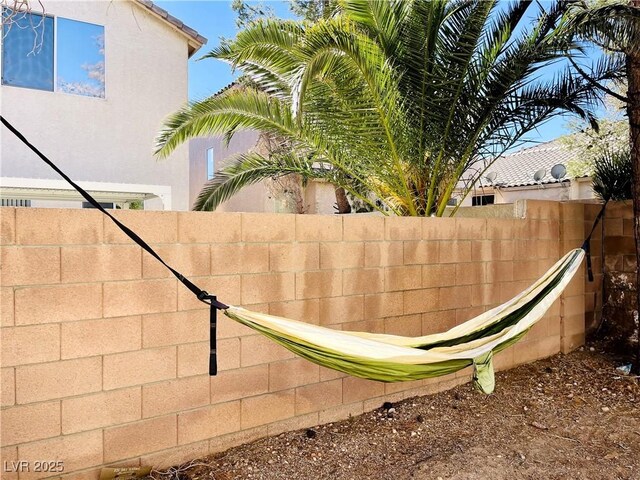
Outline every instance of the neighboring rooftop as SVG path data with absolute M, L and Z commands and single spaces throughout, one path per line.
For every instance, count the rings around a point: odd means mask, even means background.
M 487 184 L 487 176 L 493 172 L 497 175 L 491 183 L 497 186 L 504 187 L 513 187 L 557 183 L 568 180 L 567 176 L 557 181 L 551 174 L 552 167 L 560 163 L 566 168 L 569 162 L 576 157 L 577 153 L 573 152 L 558 139 L 551 141 L 527 148 L 499 157 L 485 173 L 485 178 L 482 179 L 483 184 Z M 545 172 L 544 176 L 538 181 L 534 180 L 534 174 L 541 170 Z
M 152 0 L 133 0 L 140 6 L 144 7 L 157 16 L 168 23 L 189 39 L 190 48 L 189 55 L 190 56 L 202 46 L 207 43 L 207 38 L 201 35 L 194 29 L 186 25 L 182 21 L 168 13 L 166 10 L 158 6 Z
M 212 97 L 216 97 L 216 96 L 220 95 L 228 90 L 238 86 L 240 85 L 240 83 L 237 78 L 225 86 L 220 89 L 212 95 Z

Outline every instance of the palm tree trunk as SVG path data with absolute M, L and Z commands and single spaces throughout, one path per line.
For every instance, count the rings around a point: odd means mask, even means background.
M 633 196 L 634 228 L 637 266 L 636 275 L 636 288 L 637 308 L 640 309 L 640 50 L 636 48 L 627 52 L 626 62 L 628 83 L 627 106 L 627 110 L 630 126 L 630 140 L 631 156 L 633 168 Z M 640 373 L 640 323 L 637 328 L 638 336 L 638 342 L 634 366 L 636 373 Z M 640 7 L 640 0 L 630 0 L 630 6 Z
M 344 188 L 340 187 L 336 187 L 335 192 L 337 208 L 338 208 L 338 214 L 346 214 L 351 213 L 351 207 L 345 192 Z

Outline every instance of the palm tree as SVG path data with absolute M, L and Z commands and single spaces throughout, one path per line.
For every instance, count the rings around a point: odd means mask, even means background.
M 592 176 L 592 187 L 595 194 L 604 204 L 610 201 L 624 201 L 632 198 L 632 174 L 633 168 L 629 150 L 609 150 L 595 164 Z
M 253 152 L 239 155 L 204 187 L 194 208 L 211 211 L 242 188 L 265 178 L 294 173 L 307 180 L 323 178 L 377 210 L 402 215 L 442 215 L 463 173 L 474 171 L 462 187 L 464 197 L 497 156 L 522 141 L 527 133 L 556 115 L 569 112 L 595 123 L 589 108 L 603 93 L 593 85 L 609 78 L 618 68 L 619 57 L 608 57 L 597 65 L 589 80 L 580 76 L 562 59 L 576 47 L 557 31 L 569 6 L 561 1 L 547 11 L 529 0 L 503 5 L 497 0 L 389 0 L 344 0 L 334 14 L 312 23 L 269 19 L 252 23 L 232 41 L 215 49 L 204 57 L 227 61 L 249 79 L 248 86 L 190 104 L 170 117 L 157 139 L 157 154 L 164 157 L 183 142 L 196 136 L 222 134 L 229 140 L 238 129 L 253 129 L 283 138 L 289 147 L 266 156 Z M 560 72 L 550 76 L 547 66 L 561 66 Z

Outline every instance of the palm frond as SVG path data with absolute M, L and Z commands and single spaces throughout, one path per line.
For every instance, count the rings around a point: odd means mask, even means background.
M 361 198 L 377 200 L 400 215 L 441 215 L 463 172 L 481 160 L 485 164 L 526 139 L 526 135 L 545 121 L 567 112 L 595 124 L 594 111 L 605 91 L 595 85 L 617 80 L 623 72 L 620 55 L 609 55 L 584 66 L 588 32 L 604 36 L 624 32 L 624 43 L 635 35 L 631 20 L 636 14 L 623 6 L 595 11 L 577 3 L 560 1 L 549 4 L 523 0 L 504 5 L 495 0 L 340 0 L 332 13 L 313 23 L 272 19 L 252 23 L 234 39 L 204 56 L 228 62 L 244 74 L 245 86 L 189 105 L 168 118 L 157 140 L 157 155 L 166 156 L 181 143 L 196 136 L 219 135 L 228 140 L 240 129 L 251 129 L 280 139 L 281 149 L 267 157 L 238 160 L 230 170 L 224 170 L 206 191 L 216 193 L 200 203 L 208 208 L 238 191 L 241 185 L 284 172 L 319 176 Z M 620 25 L 606 16 L 607 12 L 624 14 Z M 562 67 L 553 78 L 547 73 L 550 66 Z M 578 63 L 590 72 L 588 77 L 575 70 Z M 595 18 L 602 24 L 596 27 L 586 25 Z M 566 61 L 569 54 L 575 57 L 573 66 Z
M 369 0 L 350 0 L 342 3 L 342 9 L 344 16 L 360 26 L 370 37 L 375 39 L 388 56 L 392 56 L 398 53 L 397 49 L 402 43 L 400 39 L 404 32 L 402 26 L 414 6 L 412 1 L 400 0 L 373 1 Z M 429 3 L 427 2 L 415 2 L 419 3 Z
M 192 103 L 170 116 L 156 139 L 156 155 L 163 158 L 167 156 L 179 145 L 188 139 L 193 137 L 223 134 L 229 136 L 239 129 L 249 129 L 278 134 L 295 141 L 298 136 L 298 132 L 294 124 L 289 105 L 260 91 L 249 88 L 231 89 L 219 95 L 211 97 L 202 101 Z
M 570 35 L 574 35 L 584 40 L 593 42 L 606 50 L 625 53 L 637 52 L 640 48 L 640 8 L 631 6 L 627 1 L 619 0 L 594 6 L 581 2 L 573 2 L 569 17 L 562 29 Z
M 596 195 L 605 202 L 614 201 L 628 200 L 632 198 L 632 173 L 633 167 L 630 153 L 627 149 L 626 151 L 612 151 L 608 152 L 599 160 L 595 163 L 594 170 L 592 177 L 592 187 Z
M 314 169 L 312 165 L 299 157 L 285 154 L 273 156 L 269 158 L 255 152 L 250 152 L 237 155 L 228 161 L 227 166 L 216 172 L 213 178 L 203 187 L 194 204 L 194 210 L 204 210 L 211 211 L 230 198 L 243 188 L 269 178 L 274 178 L 289 174 L 300 174 L 304 179 L 317 178 L 323 178 L 324 171 L 318 169 Z
M 194 204 L 193 209 L 211 211 L 230 198 L 243 188 L 269 178 L 276 178 L 291 174 L 297 174 L 306 182 L 312 179 L 321 179 L 342 187 L 349 192 L 374 208 L 379 209 L 370 199 L 363 195 L 362 190 L 369 191 L 367 187 L 359 186 L 344 172 L 333 166 L 316 162 L 309 158 L 289 153 L 276 154 L 266 157 L 256 152 L 250 152 L 237 155 L 228 161 L 226 166 L 215 173 L 214 178 L 205 184 Z

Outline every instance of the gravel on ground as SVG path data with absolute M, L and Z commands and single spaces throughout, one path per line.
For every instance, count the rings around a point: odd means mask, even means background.
M 567 355 L 560 355 L 497 374 L 495 393 L 488 396 L 475 391 L 469 383 L 438 394 L 407 399 L 344 421 L 286 433 L 240 446 L 204 459 L 196 460 L 153 475 L 157 480 L 308 479 L 354 480 L 369 479 L 389 480 L 560 479 L 640 479 L 640 380 L 615 370 L 622 362 L 602 352 L 599 346 L 591 346 Z

